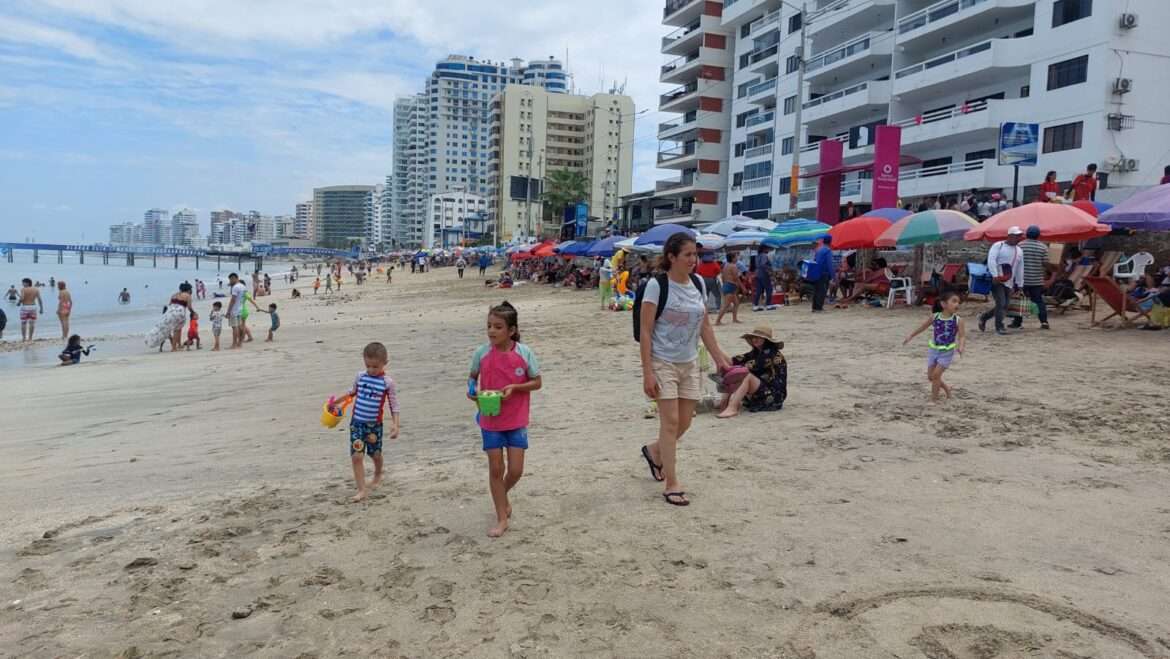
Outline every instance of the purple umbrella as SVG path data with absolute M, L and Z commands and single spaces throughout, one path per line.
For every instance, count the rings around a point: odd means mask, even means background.
M 874 209 L 862 215 L 864 216 L 882 218 L 894 223 L 912 214 L 911 211 L 897 208 L 882 208 L 880 209 Z
M 1100 221 L 1116 228 L 1121 228 L 1152 231 L 1161 230 L 1170 230 L 1170 185 L 1159 185 L 1136 194 L 1100 215 Z

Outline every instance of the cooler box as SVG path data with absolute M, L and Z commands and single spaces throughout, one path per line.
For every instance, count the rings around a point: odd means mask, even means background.
M 979 295 L 990 295 L 992 288 L 993 278 L 988 268 L 983 263 L 969 262 L 967 265 L 969 276 L 969 293 Z
M 807 281 L 818 281 L 821 277 L 821 268 L 815 261 L 809 260 L 801 260 L 799 268 L 799 274 L 801 278 Z

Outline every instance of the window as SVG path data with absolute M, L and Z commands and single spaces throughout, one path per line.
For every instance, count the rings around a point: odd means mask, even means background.
M 771 195 L 767 193 L 748 195 L 743 198 L 740 208 L 741 212 L 761 211 L 766 211 L 770 209 L 771 205 Z
M 794 141 L 794 136 L 790 136 L 782 139 L 781 148 L 781 155 L 785 155 L 793 153 Z
M 785 98 L 783 104 L 783 114 L 786 115 L 793 114 L 796 109 L 796 104 L 797 98 L 796 95 Z
M 739 57 L 739 61 L 738 68 L 742 69 L 747 66 L 750 62 L 750 54 L 744 54 Z
M 995 148 L 966 153 L 964 160 L 967 162 L 982 160 L 995 160 L 997 156 Z
M 737 91 L 737 98 L 742 98 L 748 95 L 748 91 L 751 86 L 757 82 L 754 80 L 742 84 L 738 86 Z
M 740 142 L 735 145 L 735 157 L 742 157 L 744 153 L 746 146 L 744 142 Z
M 800 57 L 797 55 L 792 55 L 787 58 L 786 63 L 786 73 L 791 73 L 796 72 L 800 65 Z
M 733 174 L 733 187 L 740 187 L 742 183 L 743 177 L 743 172 L 738 172 Z
M 788 28 L 787 32 L 790 33 L 796 32 L 796 31 L 801 29 L 802 25 L 802 13 L 798 13 L 788 18 Z
M 740 38 L 746 38 L 750 35 L 751 31 L 751 23 L 746 23 L 741 27 Z
M 1043 145 L 1043 153 L 1048 153 L 1078 149 L 1082 147 L 1082 136 L 1083 122 L 1072 123 L 1044 128 Z
M 1053 14 L 1052 27 L 1055 28 L 1065 24 L 1079 20 L 1090 16 L 1092 12 L 1092 0 L 1055 0 L 1053 7 Z
M 1077 84 L 1084 83 L 1087 79 L 1087 72 L 1088 54 L 1076 58 L 1049 65 L 1048 69 L 1047 90 L 1053 90 Z
M 736 127 L 745 127 L 747 119 L 757 114 L 759 110 L 752 110 L 747 112 L 737 115 L 736 120 Z
M 770 176 L 772 172 L 772 162 L 770 160 L 746 166 L 743 173 L 743 178 L 748 180 Z
M 921 174 L 921 176 L 931 176 L 946 175 L 947 169 L 942 169 L 952 163 L 952 157 L 942 157 L 944 158 L 929 159 L 922 162 L 921 170 L 930 170 L 934 169 L 934 171 L 929 171 Z

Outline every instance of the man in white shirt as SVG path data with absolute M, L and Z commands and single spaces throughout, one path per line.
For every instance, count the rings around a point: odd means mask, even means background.
M 232 331 L 232 343 L 231 348 L 241 348 L 244 335 L 241 317 L 246 299 L 247 288 L 240 280 L 236 273 L 231 273 L 228 278 L 230 287 L 230 300 L 226 314 Z
M 996 325 L 996 334 L 1007 335 L 1004 323 L 1010 292 L 1021 289 L 1024 284 L 1024 256 L 1019 244 L 1024 237 L 1024 233 L 1019 226 L 1011 226 L 1005 240 L 994 243 L 988 252 L 987 266 L 993 276 L 992 293 L 995 304 L 994 308 L 986 311 L 979 317 L 979 330 L 985 331 L 987 321 L 994 316 Z

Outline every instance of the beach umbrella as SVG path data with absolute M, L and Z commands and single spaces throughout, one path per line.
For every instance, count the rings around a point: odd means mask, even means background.
M 1101 219 L 1114 227 L 1142 230 L 1170 230 L 1170 184 L 1153 187 L 1142 191 L 1102 213 Z
M 876 239 L 893 224 L 885 218 L 861 216 L 842 222 L 830 228 L 829 234 L 832 238 L 832 248 L 836 250 L 874 248 Z
M 891 222 L 896 222 L 912 214 L 911 211 L 899 208 L 883 208 L 872 210 L 863 214 L 862 217 L 877 217 L 885 219 Z
M 638 237 L 635 242 L 636 246 L 657 245 L 663 245 L 673 234 L 681 232 L 688 232 L 693 236 L 699 235 L 694 230 L 678 224 L 671 223 L 655 226 Z
M 1111 230 L 1110 226 L 1098 223 L 1094 217 L 1071 205 L 1046 202 L 1033 202 L 1016 208 L 1000 212 L 964 234 L 965 240 L 1000 240 L 1005 239 L 1009 230 L 1013 225 L 1025 229 L 1033 224 L 1041 229 L 1041 240 L 1048 242 L 1076 242 L 1108 234 Z
M 770 231 L 763 244 L 770 247 L 784 247 L 796 245 L 806 245 L 814 243 L 828 234 L 831 227 L 827 224 L 813 220 L 796 218 L 782 222 Z
M 978 222 L 966 214 L 951 210 L 930 210 L 911 214 L 895 222 L 879 236 L 875 243 L 876 247 L 893 247 L 897 245 L 916 245 L 939 242 L 947 240 L 961 240 L 967 231 L 979 226 Z
M 614 243 L 615 251 L 619 249 L 629 251 L 633 251 L 635 248 L 635 244 L 637 240 L 637 237 L 632 237 L 623 239 Z
M 581 257 L 586 256 L 588 249 L 597 241 L 575 241 L 573 245 L 562 251 L 562 255 L 574 257 Z
M 739 224 L 736 220 L 726 219 L 701 227 L 704 233 L 720 235 L 721 236 L 727 236 L 739 229 Z
M 567 240 L 555 245 L 553 250 L 558 253 L 563 253 L 573 245 L 577 242 L 573 240 Z
M 752 229 L 765 232 L 769 232 L 777 226 L 777 223 L 766 219 L 754 219 L 750 218 L 746 220 L 739 222 L 739 227 L 742 229 Z
M 724 237 L 720 235 L 712 233 L 705 233 L 698 236 L 697 241 L 701 249 L 708 251 L 713 251 L 721 249 L 724 245 L 725 241 Z
M 555 245 L 549 241 L 540 245 L 531 252 L 534 257 L 541 258 L 551 257 L 555 255 Z
M 1099 218 L 1101 214 L 1113 208 L 1113 205 L 1105 202 L 1101 202 L 1086 200 L 1079 200 L 1072 202 L 1072 206 L 1079 208 L 1095 218 Z
M 616 250 L 615 246 L 618 242 L 626 240 L 625 236 L 615 235 L 597 241 L 592 244 L 586 252 L 586 256 L 595 257 L 599 256 L 608 258 L 613 255 Z
M 734 248 L 755 247 L 759 246 L 769 237 L 769 233 L 763 231 L 750 229 L 745 229 L 734 233 L 726 237 L 723 247 L 729 249 Z

